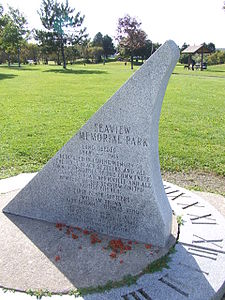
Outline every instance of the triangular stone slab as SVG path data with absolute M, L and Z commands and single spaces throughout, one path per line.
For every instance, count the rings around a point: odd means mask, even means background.
M 171 231 L 172 213 L 168 200 L 165 193 L 161 177 L 158 153 L 158 127 L 162 102 L 169 79 L 179 57 L 179 49 L 173 41 L 168 41 L 159 48 L 144 64 L 88 121 L 57 153 L 32 180 L 16 196 L 4 209 L 4 212 L 22 216 L 54 222 L 58 222 L 89 229 L 102 233 L 161 246 L 166 244 Z

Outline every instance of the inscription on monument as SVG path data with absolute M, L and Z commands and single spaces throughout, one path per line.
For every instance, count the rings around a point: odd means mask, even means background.
M 111 144 L 115 144 L 120 145 L 124 144 L 132 146 L 141 146 L 146 147 L 148 146 L 147 139 L 139 136 L 137 136 L 131 133 L 131 128 L 125 125 L 115 126 L 117 125 L 107 124 L 105 125 L 101 123 L 95 123 L 94 126 L 94 132 L 82 131 L 79 132 L 79 138 L 85 141 L 97 142 L 101 142 Z
M 118 126 L 110 124 L 95 123 L 93 132 L 79 131 L 79 139 L 83 141 L 91 141 L 91 144 L 84 143 L 81 148 L 77 156 L 66 153 L 60 153 L 58 158 L 54 160 L 54 169 L 59 175 L 59 179 L 70 184 L 67 189 L 68 196 L 64 201 L 63 205 L 68 215 L 75 216 L 82 224 L 89 215 L 89 227 L 97 228 L 101 232 L 101 227 L 112 229 L 116 232 L 122 232 L 126 233 L 134 231 L 140 218 L 145 215 L 144 204 L 139 201 L 139 195 L 146 191 L 151 191 L 151 179 L 148 175 L 144 165 L 133 162 L 121 160 L 118 145 L 124 143 L 130 147 L 148 147 L 147 138 L 133 136 L 131 127 L 123 125 Z M 134 201 L 140 203 L 134 209 Z M 132 193 L 132 198 L 129 194 Z

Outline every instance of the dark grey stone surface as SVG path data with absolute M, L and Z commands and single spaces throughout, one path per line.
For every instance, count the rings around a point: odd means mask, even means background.
M 169 78 L 179 57 L 179 49 L 173 41 L 166 41 L 145 63 L 107 102 L 80 130 L 46 165 L 24 189 L 4 208 L 4 212 L 17 215 L 53 222 L 59 222 L 81 227 L 110 235 L 153 244 L 159 246 L 165 246 L 171 232 L 172 211 L 164 191 L 160 171 L 158 152 L 158 126 L 162 102 Z

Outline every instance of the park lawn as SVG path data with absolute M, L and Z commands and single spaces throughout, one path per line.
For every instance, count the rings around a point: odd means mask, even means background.
M 129 77 L 134 72 L 122 63 L 109 63 L 105 65 L 80 65 L 68 66 L 68 70 L 64 71 L 62 67 L 51 65 L 26 66 L 21 68 L 0 66 L 0 103 L 1 107 L 0 120 L 0 179 L 23 172 L 30 172 L 39 170 L 94 113 Z M 171 78 L 165 95 L 160 122 L 159 139 L 159 147 L 161 167 L 163 171 L 187 171 L 191 170 L 206 171 L 225 176 L 225 65 L 209 67 L 207 71 L 192 71 L 184 70 L 183 66 L 177 65 Z

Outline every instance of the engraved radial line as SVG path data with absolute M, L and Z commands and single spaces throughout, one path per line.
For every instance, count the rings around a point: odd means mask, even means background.
M 171 187 L 169 186 L 164 186 L 164 188 L 165 190 Z
M 210 243 L 218 247 L 222 248 L 222 246 L 216 244 L 216 242 L 221 242 L 224 240 L 222 239 L 218 240 L 206 240 L 198 241 L 196 240 L 195 242 L 195 240 L 191 242 L 196 243 Z
M 221 248 L 222 250 L 223 246 L 216 244 L 223 241 L 223 239 L 211 240 L 207 240 L 197 235 L 193 234 L 193 236 L 198 238 L 201 240 L 193 240 L 192 243 L 211 243 L 211 244 L 216 246 L 217 247 Z
M 182 193 L 176 196 L 171 199 L 173 201 L 178 198 L 184 195 L 184 193 Z
M 131 292 L 130 295 L 136 300 L 141 300 L 140 297 L 135 293 L 137 292 Z
M 122 295 L 124 296 L 120 296 L 125 300 L 129 300 L 129 299 L 127 295 Z
M 179 191 L 180 190 L 176 190 L 174 191 L 166 192 L 167 195 L 174 193 Z
M 206 218 L 212 215 L 210 214 L 206 214 L 208 215 L 198 216 L 190 219 L 194 221 L 195 220 L 201 219 L 202 218 Z M 213 220 L 215 220 L 214 218 Z
M 188 250 L 192 250 L 197 251 L 204 253 L 210 254 L 216 256 L 218 255 L 218 253 L 212 252 L 206 250 L 198 249 L 190 247 L 189 249 L 188 247 Z
M 192 267 L 186 264 L 179 262 L 179 265 L 183 266 L 195 272 L 203 273 L 207 275 L 209 275 L 209 272 L 206 272 L 201 270 L 194 267 Z
M 143 289 L 139 289 L 138 292 L 147 300 L 152 300 L 152 299 Z
M 196 256 L 205 258 L 210 259 L 215 261 L 218 259 L 216 258 L 201 254 L 188 251 L 190 254 Z
M 189 294 L 182 290 L 174 284 L 168 281 L 162 277 L 162 278 L 159 279 L 159 281 L 160 281 L 173 289 L 182 295 L 186 297 L 190 296 L 189 295 Z
M 181 244 L 185 246 L 188 246 L 193 248 L 207 250 L 219 253 L 225 254 L 225 251 L 211 248 L 209 247 L 200 246 L 191 244 L 190 243 L 178 242 Z
M 194 206 L 199 203 L 197 202 L 199 201 L 195 202 L 191 204 L 187 205 L 181 209 L 186 209 L 190 207 Z
M 192 222 L 193 225 L 219 225 L 215 222 Z

